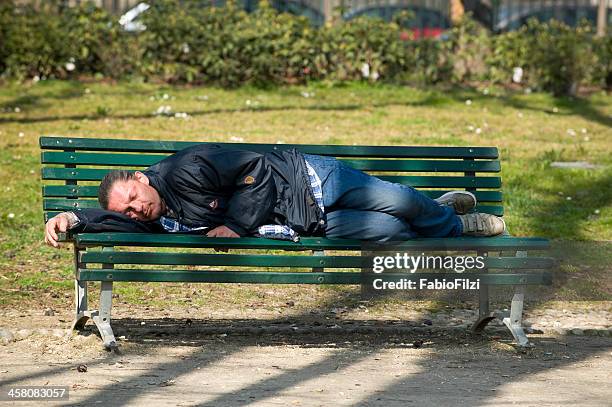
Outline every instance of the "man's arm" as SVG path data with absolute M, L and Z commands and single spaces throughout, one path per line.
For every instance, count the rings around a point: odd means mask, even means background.
M 76 233 L 122 232 L 133 233 L 149 233 L 164 232 L 163 227 L 157 222 L 140 222 L 120 213 L 96 208 L 87 208 L 72 212 L 63 212 L 48 221 L 45 228 L 45 242 L 49 245 L 58 248 L 59 246 L 57 233 L 69 231 Z
M 211 230 L 209 236 L 230 237 L 226 234 L 228 229 L 241 236 L 249 235 L 257 231 L 257 227 L 265 223 L 268 219 L 276 201 L 276 188 L 271 169 L 266 165 L 264 156 L 258 153 L 240 150 L 234 150 L 218 146 L 204 146 L 200 149 L 194 149 L 191 156 L 173 173 L 171 182 L 183 196 L 193 202 L 196 202 L 206 195 L 232 192 L 223 211 L 224 227 Z M 207 209 L 205 205 L 201 209 L 216 215 L 215 208 Z
M 236 173 L 233 184 L 235 190 L 228 203 L 228 207 L 225 215 L 226 219 L 225 226 L 242 236 L 256 232 L 257 228 L 267 221 L 276 201 L 276 188 L 271 169 L 265 165 L 265 158 L 258 154 L 257 158 L 247 157 L 241 157 L 239 169 Z
M 216 237 L 237 238 L 241 236 L 228 227 L 224 225 L 221 225 L 209 231 L 206 235 L 208 237 Z

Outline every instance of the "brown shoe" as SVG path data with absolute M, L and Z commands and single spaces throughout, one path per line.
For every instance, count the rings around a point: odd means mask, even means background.
M 475 195 L 468 191 L 450 191 L 435 199 L 436 202 L 443 206 L 452 206 L 454 209 L 456 214 L 462 215 L 467 213 L 476 206 L 477 201 Z

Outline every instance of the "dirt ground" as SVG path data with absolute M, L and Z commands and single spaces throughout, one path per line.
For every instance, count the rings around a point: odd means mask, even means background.
M 359 318 L 337 310 L 295 318 L 291 315 L 273 315 L 246 310 L 232 310 L 205 315 L 192 311 L 187 316 L 184 308 L 160 310 L 138 307 L 115 311 L 113 324 L 121 349 L 118 353 L 104 351 L 93 327 L 80 335 L 69 333 L 70 309 L 56 310 L 52 316 L 44 316 L 40 310 L 1 310 L 2 327 L 10 327 L 14 339 L 0 347 L 0 389 L 21 385 L 67 385 L 70 390 L 70 400 L 62 402 L 12 402 L 17 406 L 33 405 L 228 406 L 254 405 L 259 406 L 439 406 L 444 405 L 605 406 L 612 400 L 612 342 L 608 311 L 591 312 L 583 320 L 600 329 L 571 331 L 550 328 L 529 335 L 536 347 L 524 350 L 511 345 L 511 336 L 499 326 L 493 326 L 483 336 L 472 336 L 462 325 L 453 326 L 454 314 L 429 320 L 410 318 L 402 320 L 378 319 L 375 315 Z M 554 325 L 571 328 L 567 321 L 581 320 L 579 311 L 559 310 L 558 315 L 532 315 L 533 327 L 554 319 Z

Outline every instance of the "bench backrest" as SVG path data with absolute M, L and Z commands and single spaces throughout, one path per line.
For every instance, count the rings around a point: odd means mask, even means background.
M 227 143 L 214 143 L 238 149 L 263 152 L 295 148 L 304 153 L 338 157 L 353 167 L 376 175 L 385 180 L 411 185 L 434 198 L 450 190 L 463 189 L 474 192 L 479 202 L 479 211 L 502 216 L 503 212 L 500 176 L 492 176 L 500 171 L 497 147 L 430 147 L 374 146 L 306 145 Z M 42 175 L 43 181 L 61 181 L 43 185 L 43 207 L 46 220 L 63 211 L 84 208 L 98 207 L 97 197 L 98 183 L 107 172 L 113 169 L 143 169 L 175 152 L 198 143 L 192 142 L 105 139 L 60 137 L 40 137 Z
M 266 283 L 360 284 L 360 274 L 344 272 L 360 268 L 361 258 L 353 253 L 361 251 L 363 242 L 357 240 L 314 238 L 302 238 L 299 243 L 247 237 L 239 239 L 207 238 L 202 236 L 178 234 L 106 233 L 82 233 L 74 236 L 78 279 L 85 281 L 167 281 Z M 293 148 L 306 153 L 339 157 L 353 167 L 375 174 L 381 178 L 414 186 L 432 197 L 436 197 L 452 189 L 466 189 L 474 192 L 481 203 L 478 210 L 499 215 L 503 214 L 500 177 L 493 175 L 500 171 L 497 149 L 492 147 L 409 147 L 235 144 L 215 143 L 237 148 L 261 152 Z M 98 206 L 97 195 L 99 180 L 111 169 L 144 169 L 170 154 L 197 143 L 187 142 L 41 137 L 43 181 L 43 201 L 45 217 L 49 218 L 61 211 Z M 551 259 L 541 258 L 504 257 L 506 251 L 542 250 L 548 246 L 547 240 L 534 238 L 477 238 L 459 237 L 451 239 L 416 239 L 404 242 L 396 249 L 417 250 L 440 249 L 497 253 L 485 259 L 486 268 L 502 271 L 482 276 L 482 284 L 549 284 L 550 275 L 532 270 L 551 268 Z M 317 252 L 317 256 L 251 252 L 258 249 Z M 209 250 L 220 247 L 240 250 L 231 254 L 214 253 Z M 176 250 L 150 251 L 156 248 L 172 248 Z M 503 271 L 511 269 L 520 273 L 509 274 Z M 337 250 L 350 255 L 336 255 Z M 326 269 L 345 270 L 332 273 Z M 294 271 L 310 267 L 310 271 Z M 106 247 L 102 251 L 94 249 L 101 246 Z M 223 271 L 210 268 L 224 267 Z M 419 278 L 418 272 L 410 278 Z

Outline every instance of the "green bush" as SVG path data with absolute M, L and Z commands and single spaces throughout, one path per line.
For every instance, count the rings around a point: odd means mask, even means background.
M 437 39 L 425 38 L 418 41 L 411 41 L 406 44 L 412 60 L 412 66 L 407 74 L 407 79 L 418 84 L 425 84 L 448 83 L 452 81 L 453 75 L 453 63 L 449 49 L 451 44 L 447 41 L 441 41 Z
M 612 80 L 612 37 L 596 39 L 587 26 L 572 28 L 558 22 L 540 23 L 533 20 L 519 30 L 494 36 L 469 18 L 464 19 L 440 39 L 413 40 L 401 28 L 410 16 L 402 13 L 395 22 L 387 23 L 379 19 L 362 18 L 314 29 L 305 18 L 277 12 L 264 0 L 255 12 L 248 14 L 234 1 L 228 1 L 225 7 L 203 7 L 197 1 L 157 0 L 142 17 L 147 29 L 140 33 L 125 32 L 112 15 L 90 3 L 72 8 L 62 8 L 62 0 L 39 2 L 39 9 L 16 5 L 10 0 L 0 1 L 0 74 L 20 79 L 37 76 L 74 77 L 83 74 L 121 78 L 135 74 L 151 80 L 229 86 L 303 83 L 309 80 L 345 81 L 350 80 L 431 83 L 468 83 L 488 81 L 506 85 L 511 83 L 513 70 L 517 67 L 523 68 L 522 85 L 559 94 L 574 93 L 580 83 L 610 87 Z
M 18 78 L 51 76 L 64 78 L 81 73 L 100 73 L 107 76 L 118 77 L 129 72 L 131 64 L 129 59 L 137 56 L 126 51 L 128 45 L 118 24 L 110 14 L 90 3 L 72 8 L 62 9 L 59 1 L 40 2 L 38 9 L 28 6 L 18 7 L 11 1 L 3 4 L 0 10 L 0 37 L 3 45 L 0 52 L 0 63 L 3 67 L 6 75 Z
M 593 45 L 594 39 L 589 27 L 585 25 L 573 28 L 554 20 L 544 23 L 539 22 L 534 19 L 517 31 L 503 34 L 495 37 L 492 56 L 489 62 L 491 66 L 491 78 L 496 81 L 508 82 L 512 75 L 512 68 L 521 67 L 525 73 L 523 82 L 534 88 L 549 91 L 556 95 L 563 95 L 574 94 L 579 84 L 585 82 L 590 76 L 591 71 L 595 68 L 595 57 L 593 53 Z
M 494 37 L 492 41 L 492 49 L 487 62 L 489 66 L 489 79 L 496 83 L 506 84 L 511 82 L 514 68 L 518 67 L 523 68 L 524 73 L 524 80 L 528 80 L 529 72 L 524 71 L 529 65 L 530 42 L 533 39 L 518 31 L 512 31 Z
M 400 27 L 394 23 L 386 23 L 382 20 L 362 17 L 348 23 L 322 28 L 319 32 L 318 45 L 320 52 L 315 57 L 314 63 L 319 76 L 338 81 L 364 79 L 375 81 L 379 79 L 386 80 L 392 80 L 403 74 L 410 65 L 412 57 L 405 42 L 400 39 Z
M 531 40 L 528 47 L 528 55 L 530 76 L 535 84 L 540 88 L 552 92 L 557 95 L 575 94 L 578 86 L 588 75 L 588 70 L 593 66 L 592 35 L 588 26 L 581 26 L 575 29 L 554 20 L 544 24 L 531 20 L 522 30 Z
M 225 8 L 201 8 L 191 5 L 182 5 L 176 0 L 165 0 L 153 4 L 144 21 L 147 28 L 142 37 L 144 49 L 144 72 L 149 75 L 160 75 L 166 81 L 209 82 L 219 83 L 225 86 L 234 86 L 246 83 L 264 84 L 275 83 L 299 83 L 309 79 L 351 80 L 361 79 L 363 66 L 367 64 L 370 72 L 369 79 L 393 78 L 405 70 L 410 59 L 406 45 L 400 38 L 398 26 L 374 19 L 358 19 L 351 23 L 317 29 L 311 27 L 307 19 L 286 14 L 278 14 L 265 0 L 256 11 L 249 14 L 237 8 L 233 2 L 229 2 Z
M 70 54 L 70 44 L 64 36 L 65 32 L 61 20 L 58 16 L 56 6 L 51 2 L 41 4 L 41 10 L 36 10 L 29 6 L 17 8 L 9 1 L 3 14 L 9 20 L 5 30 L 6 38 L 2 47 L 7 54 L 4 62 L 7 75 L 19 78 L 38 76 L 54 76 L 64 77 L 66 72 L 65 65 L 69 60 Z
M 9 54 L 9 50 L 7 46 L 6 46 L 8 38 L 8 31 L 11 23 L 9 22 L 12 20 L 13 8 L 11 3 L 7 2 L 5 3 L 0 3 L 0 73 L 4 72 L 6 68 L 6 60 Z
M 245 83 L 263 84 L 288 82 L 293 83 L 300 80 L 313 71 L 311 61 L 315 51 L 313 47 L 315 30 L 310 27 L 306 18 L 295 17 L 287 14 L 278 14 L 265 3 L 254 13 L 248 14 L 231 2 L 222 8 L 202 8 L 189 3 L 182 5 L 176 0 L 164 0 L 153 4 L 144 21 L 147 29 L 142 35 L 142 44 L 144 48 L 144 73 L 148 75 L 161 75 L 166 81 L 213 82 L 228 86 L 234 86 Z
M 474 20 L 473 21 L 468 14 L 454 27 L 450 31 L 449 38 L 450 44 L 447 45 L 449 62 L 452 66 L 452 78 L 453 82 L 481 81 L 487 79 L 488 69 L 486 62 L 491 51 L 491 33 Z
M 116 19 L 107 12 L 91 3 L 85 3 L 84 5 L 69 8 L 60 16 L 65 34 L 65 39 L 71 51 L 70 61 L 75 64 L 77 72 L 94 74 L 99 73 L 108 76 L 117 78 L 133 71 L 132 61 L 139 61 L 139 53 L 128 52 L 128 41 Z M 131 51 L 135 50 L 132 46 Z

